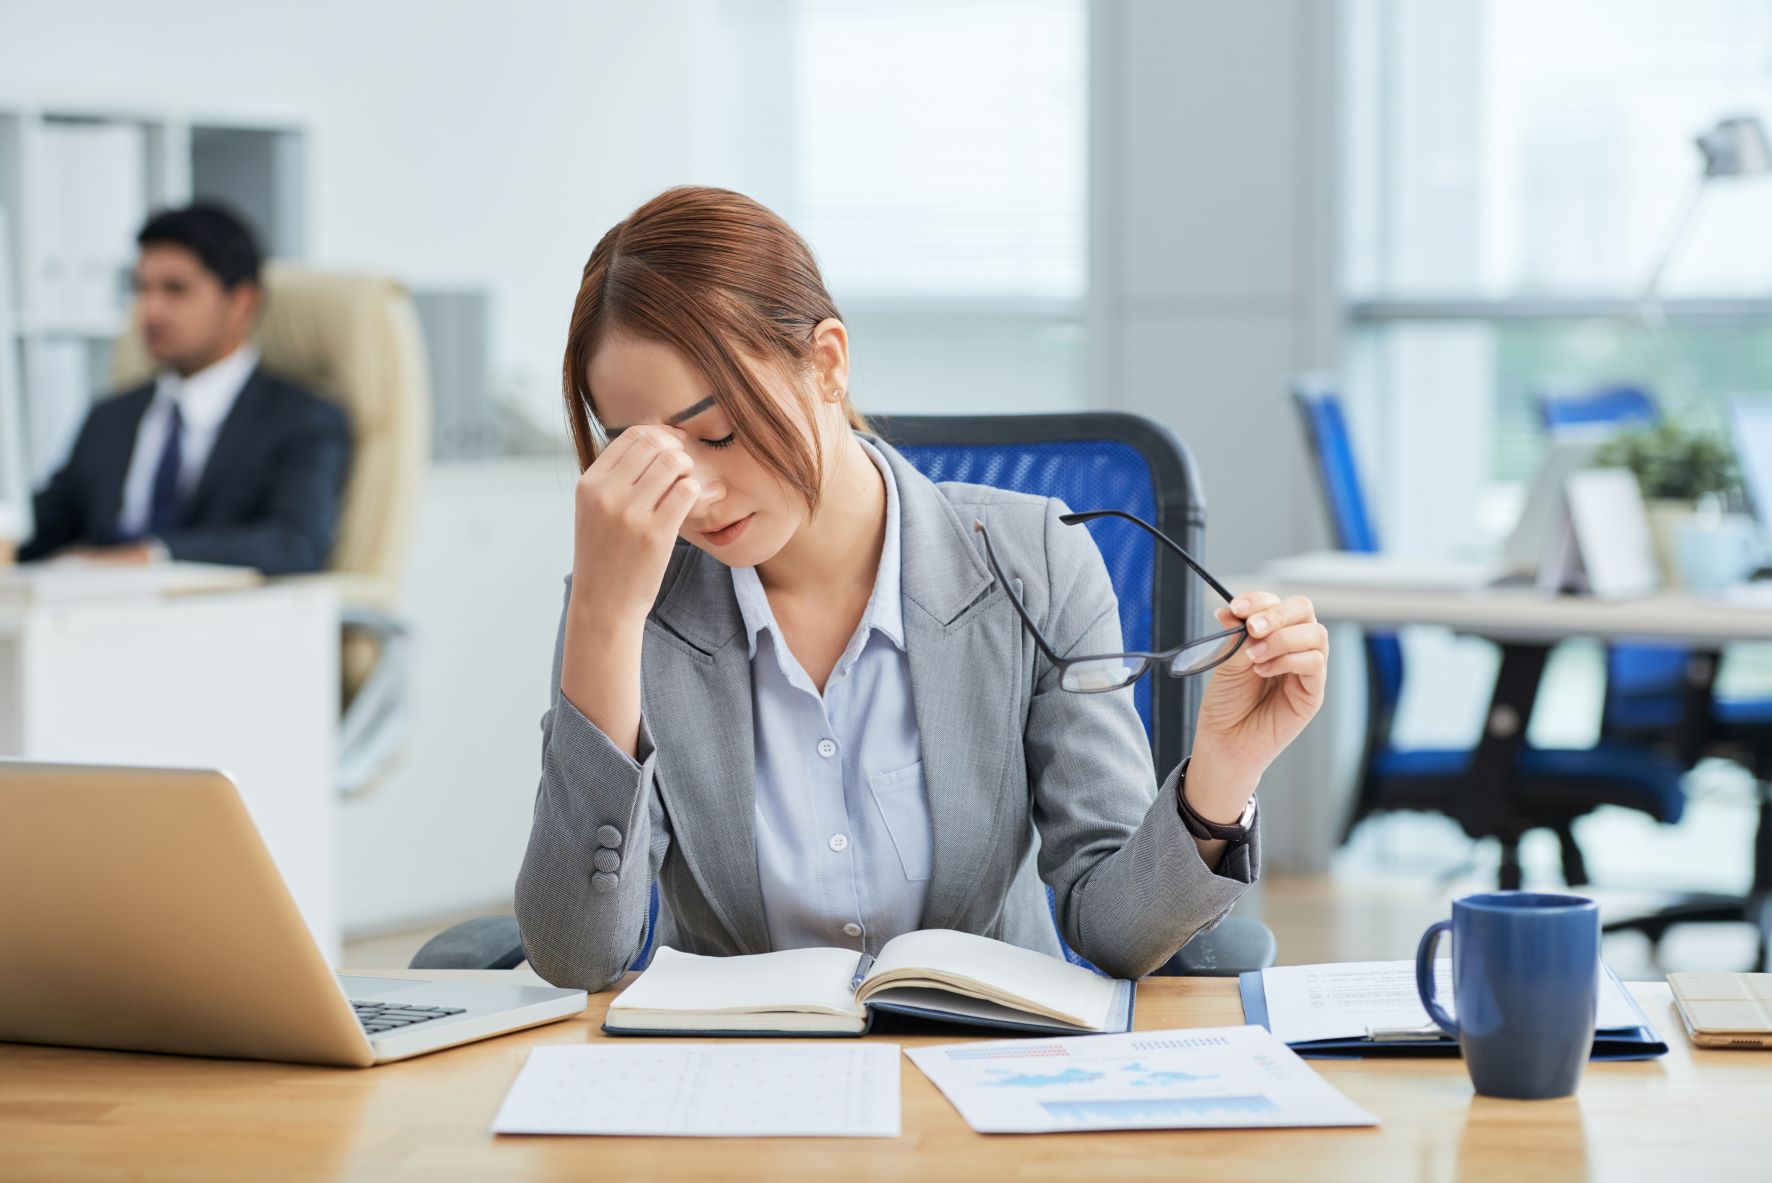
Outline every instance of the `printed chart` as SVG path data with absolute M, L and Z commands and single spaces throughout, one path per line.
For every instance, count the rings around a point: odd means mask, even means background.
M 937 1085 L 973 1128 L 982 1132 L 1043 1132 L 1153 1128 L 1242 1128 L 1299 1126 L 1376 1125 L 1377 1120 L 1347 1099 L 1265 1029 L 1249 1026 L 917 1048 L 908 1053 L 915 1064 Z

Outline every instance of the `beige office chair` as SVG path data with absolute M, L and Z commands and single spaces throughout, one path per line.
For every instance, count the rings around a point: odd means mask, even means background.
M 390 769 L 401 751 L 407 724 L 408 629 L 395 615 L 399 582 L 410 543 L 425 460 L 430 448 L 430 399 L 423 341 L 413 303 L 398 282 L 382 277 L 318 271 L 284 263 L 270 263 L 264 273 L 265 304 L 254 339 L 266 366 L 340 403 L 351 417 L 354 451 L 328 576 L 340 584 L 344 606 L 341 662 L 343 711 L 339 747 L 339 787 L 347 797 L 367 791 Z M 153 365 L 133 323 L 113 353 L 112 378 L 120 386 L 135 386 L 152 375 Z

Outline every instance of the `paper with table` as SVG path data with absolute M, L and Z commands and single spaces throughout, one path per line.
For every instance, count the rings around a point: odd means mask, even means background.
M 898 1044 L 848 1042 L 841 1044 L 680 1044 L 543 1046 L 535 1049 L 511 1087 L 492 1125 L 495 1133 L 669 1136 L 742 1136 L 895 1137 L 900 1133 L 900 1069 Z
M 1282 1042 L 1308 1054 L 1317 1051 L 1411 1050 L 1411 1044 L 1425 1050 L 1456 1051 L 1456 1043 L 1432 1025 L 1417 995 L 1414 960 L 1273 967 L 1241 976 L 1246 1019 L 1270 1029 Z M 1596 1015 L 1596 1058 L 1638 1058 L 1666 1053 L 1666 1049 L 1642 1012 L 1609 969 L 1601 968 Z M 1450 958 L 1440 958 L 1436 965 L 1437 993 L 1449 1012 L 1457 1013 Z
M 1272 1035 L 1257 1026 L 1131 1032 L 1126 1034 L 1027 1040 L 1004 1040 L 909 1049 L 908 1054 L 977 1132 L 1026 1133 L 1132 1129 L 1255 1128 L 1377 1125 L 1378 1120 L 1346 1098 Z

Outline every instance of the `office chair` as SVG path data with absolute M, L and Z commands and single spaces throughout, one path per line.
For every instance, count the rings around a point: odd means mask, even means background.
M 915 416 L 874 418 L 875 431 L 932 481 L 961 481 L 1061 498 L 1074 509 L 1122 509 L 1151 523 L 1197 556 L 1204 542 L 1204 501 L 1192 456 L 1171 431 L 1149 420 L 1116 412 L 1017 416 Z M 1145 532 L 1125 523 L 1109 521 L 1088 524 L 1104 558 L 1119 602 L 1122 630 L 1128 650 L 1155 651 L 1180 644 L 1203 620 L 1204 584 Z M 1191 941 L 1155 973 L 1224 977 L 1272 965 L 1276 954 L 1273 934 L 1258 921 L 1232 917 Z M 1155 773 L 1164 777 L 1189 750 L 1200 685 L 1196 678 L 1146 677 L 1134 687 L 1135 704 L 1151 738 Z M 523 960 L 514 917 L 487 917 L 452 928 L 426 944 L 412 960 L 411 968 L 510 967 Z M 1089 964 L 1062 942 L 1067 959 L 1080 966 Z M 650 906 L 656 919 L 657 890 Z
M 1356 795 L 1344 831 L 1344 840 L 1368 816 L 1395 810 L 1435 812 L 1453 819 L 1471 838 L 1496 838 L 1501 845 L 1500 884 L 1505 890 L 1521 887 L 1518 844 L 1530 829 L 1549 828 L 1559 839 L 1565 880 L 1573 887 L 1587 882 L 1585 864 L 1572 830 L 1575 819 L 1606 803 L 1634 809 L 1667 823 L 1677 821 L 1683 809 L 1682 766 L 1638 744 L 1609 739 L 1588 750 L 1537 749 L 1524 741 L 1527 711 L 1507 722 L 1501 712 L 1491 711 L 1489 750 L 1506 758 L 1497 768 L 1492 757 L 1479 758 L 1479 749 L 1404 749 L 1393 743 L 1392 730 L 1405 679 L 1404 655 L 1396 634 L 1367 630 L 1364 640 L 1368 677 L 1368 716 Z M 1343 550 L 1375 554 L 1381 549 L 1376 526 L 1364 495 L 1348 427 L 1337 395 L 1301 385 L 1293 393 L 1320 479 L 1336 545 Z M 1497 691 L 1515 692 L 1525 679 L 1524 696 L 1533 694 L 1542 665 L 1542 647 L 1504 645 L 1504 664 Z
M 1678 923 L 1747 922 L 1758 929 L 1755 967 L 1768 967 L 1772 949 L 1772 699 L 1734 696 L 1719 699 L 1714 690 L 1720 654 L 1667 645 L 1619 644 L 1607 648 L 1607 679 L 1602 716 L 1602 736 L 1647 741 L 1671 749 L 1686 767 L 1708 755 L 1729 759 L 1745 767 L 1755 778 L 1759 814 L 1754 842 L 1752 881 L 1747 895 L 1694 893 L 1648 915 L 1608 922 L 1606 932 L 1637 931 L 1649 940 L 1653 954 L 1668 930 Z M 1552 440 L 1578 434 L 1593 435 L 1658 424 L 1662 418 L 1658 405 L 1645 390 L 1623 387 L 1570 395 L 1541 394 L 1539 404 L 1545 430 Z
M 409 632 L 397 613 L 398 586 L 412 534 L 429 441 L 429 394 L 422 338 L 413 305 L 402 287 L 388 278 L 317 271 L 273 261 L 264 269 L 264 309 L 253 337 L 265 365 L 339 402 L 350 414 L 354 452 L 327 577 L 341 593 L 341 714 L 336 782 L 342 794 L 352 797 L 373 788 L 398 759 L 408 730 Z M 113 380 L 131 386 L 152 376 L 153 366 L 133 322 L 113 354 Z

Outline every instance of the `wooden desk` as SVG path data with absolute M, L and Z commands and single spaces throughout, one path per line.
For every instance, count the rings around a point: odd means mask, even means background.
M 1664 984 L 1631 987 L 1673 1050 L 1659 1062 L 1589 1065 L 1578 1097 L 1545 1103 L 1476 1099 L 1460 1060 L 1316 1062 L 1323 1075 L 1386 1123 L 1379 1129 L 1155 1132 L 1016 1136 L 976 1135 L 909 1060 L 902 1061 L 904 1134 L 895 1140 L 723 1140 L 493 1136 L 487 1129 L 531 1047 L 603 1039 L 598 1027 L 610 995 L 598 995 L 581 1018 L 388 1066 L 358 1071 L 0 1045 L 0 1179 L 110 1178 L 189 1180 L 416 1178 L 426 1180 L 675 1178 L 965 1179 L 979 1183 L 1007 1177 L 1076 1180 L 1112 1178 L 1321 1181 L 1646 1179 L 1714 1182 L 1766 1178 L 1772 1155 L 1772 1053 L 1701 1051 L 1687 1046 Z M 1223 979 L 1150 979 L 1139 988 L 1139 1029 L 1241 1023 L 1234 982 Z M 898 1040 L 902 1044 L 955 1042 L 970 1034 Z

